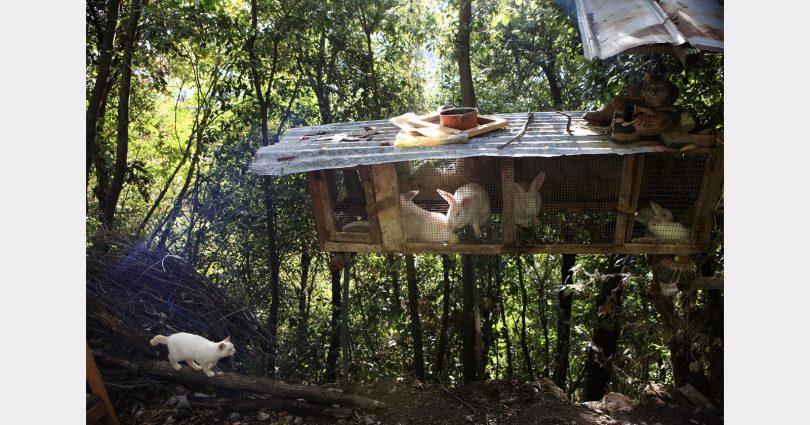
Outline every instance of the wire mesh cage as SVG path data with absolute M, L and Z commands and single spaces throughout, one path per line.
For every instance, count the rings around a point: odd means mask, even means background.
M 407 242 L 478 244 L 497 244 L 503 241 L 502 211 L 503 205 L 501 170 L 501 158 L 476 157 L 451 160 L 431 160 L 400 162 L 396 164 L 405 237 Z
M 568 156 L 549 158 L 515 158 L 514 169 L 515 185 L 514 189 L 515 205 L 516 243 L 520 245 L 551 244 L 610 244 L 614 242 L 616 227 L 616 207 L 620 191 L 623 157 L 616 155 L 590 155 L 577 157 Z
M 368 204 L 366 190 L 371 186 L 366 173 L 361 173 L 359 167 L 334 170 L 326 170 L 326 187 L 335 231 L 339 232 L 369 234 L 370 230 L 368 213 L 366 208 Z
M 677 243 L 689 243 L 695 240 L 694 228 L 708 157 L 704 155 L 687 155 L 651 154 L 645 156 L 642 168 L 641 182 L 638 194 L 637 207 L 632 226 L 630 242 L 659 242 L 664 240 Z

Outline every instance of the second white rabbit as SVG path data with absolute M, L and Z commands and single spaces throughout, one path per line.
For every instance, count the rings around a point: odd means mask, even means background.
M 469 183 L 459 187 L 453 195 L 438 188 L 437 191 L 450 205 L 447 213 L 447 217 L 450 228 L 454 231 L 459 230 L 468 225 L 472 226 L 474 234 L 478 238 L 482 236 L 481 226 L 487 223 L 489 219 L 491 210 L 490 205 L 490 198 L 488 193 L 483 186 L 475 183 Z

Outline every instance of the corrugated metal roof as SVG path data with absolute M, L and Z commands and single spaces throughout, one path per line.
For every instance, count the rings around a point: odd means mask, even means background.
M 715 52 L 723 52 L 724 36 L 723 21 L 724 17 L 723 2 L 718 0 L 575 0 L 578 23 L 583 43 L 585 57 L 590 60 L 597 58 L 604 59 L 640 46 L 666 44 Z
M 261 175 L 282 175 L 324 169 L 331 169 L 403 161 L 430 159 L 447 159 L 477 156 L 522 157 L 530 156 L 547 157 L 567 155 L 600 154 L 632 154 L 637 153 L 675 151 L 657 141 L 645 141 L 629 144 L 619 144 L 612 141 L 609 136 L 600 134 L 597 129 L 587 127 L 581 118 L 582 112 L 571 112 L 571 135 L 567 131 L 568 120 L 565 115 L 554 112 L 534 112 L 534 118 L 523 137 L 502 149 L 497 148 L 521 132 L 529 113 L 500 114 L 494 115 L 511 121 L 507 128 L 471 138 L 468 143 L 429 147 L 394 147 L 394 140 L 399 129 L 387 120 L 328 124 L 321 126 L 301 127 L 288 130 L 277 144 L 260 148 L 255 155 L 249 171 Z M 366 140 L 348 141 L 330 141 L 331 137 L 344 132 L 363 129 L 372 126 L 376 132 Z

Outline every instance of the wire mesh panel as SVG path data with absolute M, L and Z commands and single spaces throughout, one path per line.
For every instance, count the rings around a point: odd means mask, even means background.
M 520 245 L 555 244 L 611 244 L 615 242 L 616 222 L 616 209 L 620 191 L 623 157 L 618 155 L 584 155 L 547 158 L 516 158 L 514 162 L 516 243 Z
M 501 158 L 477 157 L 452 160 L 428 160 L 396 163 L 405 236 L 408 242 L 481 244 L 497 244 L 503 241 L 503 229 L 501 223 L 503 204 L 501 181 Z
M 649 154 L 645 155 L 635 217 L 630 236 L 631 242 L 658 242 L 665 240 L 680 243 L 689 243 L 694 241 L 693 229 L 696 217 L 696 210 L 700 195 L 708 157 L 704 155 Z
M 366 207 L 367 203 L 364 184 L 371 183 L 364 181 L 363 174 L 356 168 L 346 168 L 348 169 L 330 170 L 325 171 L 327 189 L 334 225 L 336 232 L 361 233 L 369 233 L 370 226 Z

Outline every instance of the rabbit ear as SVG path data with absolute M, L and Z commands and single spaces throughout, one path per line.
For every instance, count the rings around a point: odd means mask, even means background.
M 650 201 L 650 205 L 654 212 L 656 218 L 664 218 L 665 214 L 664 209 L 656 203 L 652 201 Z
M 453 195 L 440 189 L 436 189 L 439 194 L 452 206 L 457 204 L 457 203 Z
M 537 192 L 544 182 L 545 178 L 545 172 L 540 172 L 542 173 L 538 174 L 532 182 L 530 187 L 529 192 Z
M 403 198 L 405 202 L 409 202 L 420 192 L 417 190 L 411 190 L 413 191 L 406 192 L 401 195 Z

